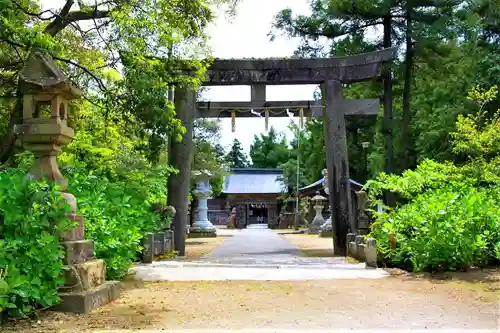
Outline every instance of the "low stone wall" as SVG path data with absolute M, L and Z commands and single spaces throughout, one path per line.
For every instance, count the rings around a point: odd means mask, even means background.
M 367 267 L 377 268 L 377 257 L 376 240 L 373 238 L 369 238 L 365 240 L 365 237 L 361 235 L 356 235 L 350 232 L 347 236 L 347 256 L 351 257 L 361 262 L 365 262 Z
M 142 242 L 143 252 L 142 263 L 153 263 L 154 258 L 165 254 L 174 251 L 174 236 L 173 231 L 169 230 L 154 233 L 150 233 L 146 235 Z

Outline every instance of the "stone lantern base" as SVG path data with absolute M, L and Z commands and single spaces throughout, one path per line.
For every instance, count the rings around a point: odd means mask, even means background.
M 310 224 L 307 231 L 308 234 L 320 234 L 321 230 L 321 226 L 319 226 L 313 222 L 313 223 Z
M 333 237 L 333 228 L 331 220 L 331 217 L 329 217 L 325 223 L 321 226 L 320 233 L 320 237 Z
M 188 235 L 188 238 L 216 238 L 217 236 L 217 235 L 216 231 L 211 232 L 203 231 L 193 232 L 191 229 Z
M 64 266 L 64 285 L 59 290 L 61 302 L 53 307 L 52 310 L 56 311 L 78 313 L 87 313 L 95 309 L 111 302 L 119 298 L 120 294 L 119 281 L 105 281 L 106 265 L 103 259 L 95 259 L 94 254 L 93 242 L 84 238 L 84 221 L 83 217 L 72 213 L 69 218 L 80 223 L 77 227 L 65 235 L 62 244 L 65 249 Z M 71 197 L 70 193 L 62 193 L 65 198 Z
M 189 238 L 206 238 L 217 237 L 217 232 L 215 227 L 210 223 L 210 226 L 197 226 L 195 222 L 192 227 L 189 228 Z

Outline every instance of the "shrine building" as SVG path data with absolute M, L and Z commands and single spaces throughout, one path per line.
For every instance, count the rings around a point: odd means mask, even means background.
M 280 209 L 282 204 L 280 198 L 283 194 L 287 192 L 287 188 L 282 181 L 283 173 L 282 169 L 238 168 L 230 169 L 229 175 L 225 177 L 222 193 L 218 196 L 208 200 L 209 216 L 209 220 L 215 225 L 227 224 L 228 216 L 232 209 L 236 209 L 236 227 L 243 228 L 250 224 L 273 224 L 277 222 Z

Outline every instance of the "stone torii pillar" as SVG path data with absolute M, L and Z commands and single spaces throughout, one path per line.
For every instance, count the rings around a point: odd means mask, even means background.
M 337 80 L 327 80 L 321 86 L 323 103 L 326 105 L 326 109 L 324 121 L 324 131 L 325 139 L 329 188 L 329 195 L 332 212 L 332 222 L 334 242 L 334 253 L 342 256 L 346 255 L 346 236 L 350 229 L 355 233 L 355 228 L 351 203 L 350 181 L 345 122 L 344 113 L 341 106 L 343 101 L 342 88 L 342 83 Z
M 185 243 L 188 221 L 188 215 L 189 211 L 188 207 L 191 169 L 193 154 L 192 143 L 193 145 L 193 129 L 196 112 L 196 92 L 190 88 L 176 87 L 174 97 L 177 116 L 186 130 L 180 142 L 172 140 L 170 147 L 169 158 L 169 164 L 178 170 L 178 174 L 169 176 L 168 183 L 168 195 L 167 204 L 174 207 L 178 213 L 173 218 L 174 240 L 175 251 L 176 250 L 180 256 L 185 256 Z

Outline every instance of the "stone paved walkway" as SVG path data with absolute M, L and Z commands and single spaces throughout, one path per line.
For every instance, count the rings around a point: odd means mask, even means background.
M 262 259 L 280 261 L 290 261 L 300 256 L 300 250 L 295 246 L 290 243 L 271 230 L 267 228 L 267 225 L 251 225 L 240 233 L 230 238 L 220 245 L 211 253 L 204 257 L 205 259 L 226 260 L 228 259 L 237 261 L 246 260 L 257 261 Z
M 343 279 L 364 278 L 370 279 L 389 276 L 383 269 L 366 269 L 364 263 L 356 264 L 349 263 L 343 258 L 307 258 L 301 257 L 300 249 L 291 244 L 276 233 L 262 226 L 249 226 L 248 228 L 237 233 L 232 237 L 227 239 L 213 251 L 199 260 L 191 261 L 163 261 L 145 265 L 140 263 L 134 269 L 138 277 L 146 281 L 197 281 L 236 280 L 266 280 L 273 281 Z

